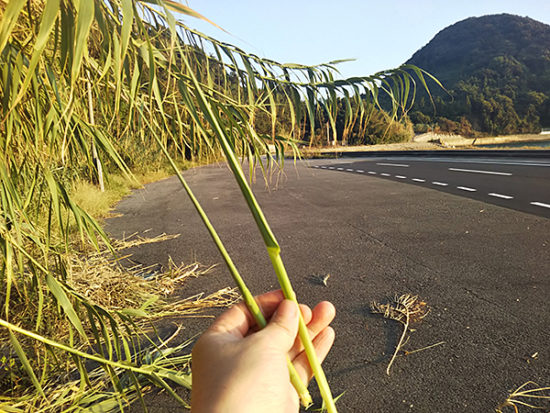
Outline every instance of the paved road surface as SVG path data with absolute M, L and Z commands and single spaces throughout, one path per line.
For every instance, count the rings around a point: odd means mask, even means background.
M 550 386 L 550 219 L 531 213 L 526 213 L 474 199 L 465 191 L 448 193 L 431 184 L 432 180 L 476 188 L 479 193 L 495 192 L 523 199 L 518 187 L 488 187 L 499 179 L 516 179 L 518 175 L 490 177 L 492 181 L 468 181 L 484 175 L 447 170 L 450 166 L 438 167 L 438 175 L 427 175 L 432 167 L 394 160 L 380 163 L 410 163 L 410 167 L 353 163 L 345 163 L 351 169 L 373 170 L 377 175 L 312 168 L 330 164 L 324 159 L 286 167 L 286 174 L 267 189 L 260 177 L 253 187 L 282 247 L 282 255 L 299 298 L 310 305 L 326 298 L 334 303 L 338 313 L 334 325 L 338 339 L 324 366 L 334 394 L 346 392 L 338 403 L 341 412 L 492 412 L 510 390 L 529 380 Z M 222 261 L 177 180 L 172 178 L 146 186 L 121 202 L 116 211 L 123 215 L 108 222 L 108 230 L 116 236 L 149 230 L 145 235 L 182 233 L 179 238 L 159 244 L 148 244 L 132 250 L 134 261 L 149 264 L 198 260 L 207 266 Z M 275 277 L 256 228 L 232 178 L 226 167 L 209 166 L 184 172 L 210 216 L 252 291 L 259 293 L 275 287 Z M 405 348 L 411 351 L 443 341 L 443 345 L 396 359 L 390 377 L 384 372 L 400 333 L 400 326 L 370 313 L 369 303 L 402 293 L 418 294 L 432 310 L 417 326 Z M 209 275 L 189 281 L 183 294 L 189 295 L 199 291 L 209 292 L 233 284 L 228 273 L 221 264 Z M 517 175 L 523 166 L 511 165 L 474 164 L 459 169 L 507 171 Z M 149 400 L 154 412 L 171 412 L 174 406 L 167 398 L 157 397 Z M 209 319 L 185 320 L 185 333 L 190 336 L 208 325 Z M 330 274 L 327 288 L 318 282 L 319 277 Z M 525 200 L 549 202 L 542 196 Z M 381 180 L 381 172 L 393 175 Z M 420 183 L 410 178 L 427 179 Z
M 419 185 L 454 194 L 550 218 L 550 160 L 530 159 L 506 159 L 441 157 L 431 158 L 390 157 L 386 158 L 343 160 L 313 165 L 314 168 L 375 176 L 381 178 L 395 180 L 406 183 Z

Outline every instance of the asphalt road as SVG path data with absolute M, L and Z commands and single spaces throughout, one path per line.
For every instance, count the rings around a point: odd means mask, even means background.
M 284 176 L 274 175 L 268 189 L 259 176 L 253 189 L 281 245 L 283 259 L 300 300 L 311 305 L 322 300 L 331 300 L 337 308 L 335 344 L 324 366 L 334 394 L 345 393 L 338 403 L 340 412 L 491 412 L 513 390 L 528 380 L 550 386 L 550 255 L 550 220 L 542 216 L 501 207 L 491 197 L 473 200 L 472 195 L 431 185 L 436 179 L 457 186 L 473 186 L 480 192 L 494 192 L 521 197 L 518 192 L 469 181 L 474 175 L 438 168 L 442 175 L 422 175 L 432 168 L 423 163 L 411 174 L 412 168 L 381 165 L 371 162 L 361 168 L 378 174 L 323 169 L 319 166 L 344 164 L 351 169 L 359 168 L 359 160 L 333 161 L 317 160 L 295 166 L 287 162 Z M 158 244 L 149 244 L 130 250 L 136 263 L 166 265 L 170 257 L 177 263 L 198 261 L 208 266 L 222 261 L 176 178 L 169 178 L 137 191 L 118 205 L 119 217 L 108 220 L 107 231 L 118 237 L 138 232 L 152 236 L 163 233 L 180 233 L 181 237 Z M 253 293 L 261 293 L 277 286 L 262 240 L 227 167 L 210 166 L 186 171 L 184 175 L 195 191 Z M 415 325 L 405 348 L 412 351 L 444 341 L 442 345 L 397 358 L 389 377 L 384 371 L 401 332 L 399 324 L 370 313 L 369 304 L 403 292 L 418 295 L 431 308 L 428 316 Z M 208 275 L 188 281 L 183 296 L 202 291 L 210 292 L 233 284 L 222 263 Z M 165 396 L 150 397 L 149 403 L 155 412 L 174 412 L 174 404 Z M 190 336 L 209 325 L 210 319 L 186 319 L 184 333 Z M 467 168 L 509 171 L 516 174 L 524 167 L 516 165 L 499 166 L 475 164 Z M 549 202 L 542 191 L 526 200 Z M 489 183 L 499 179 L 515 179 L 518 175 L 493 177 Z M 330 273 L 326 288 L 318 279 Z M 381 179 L 381 172 L 393 175 Z M 409 178 L 426 179 L 419 183 Z
M 425 186 L 430 188 L 537 215 L 550 218 L 550 160 L 513 158 L 513 159 L 453 157 L 417 158 L 407 157 L 391 158 L 378 157 L 370 159 L 343 160 L 312 166 L 316 168 L 374 176 L 406 183 Z

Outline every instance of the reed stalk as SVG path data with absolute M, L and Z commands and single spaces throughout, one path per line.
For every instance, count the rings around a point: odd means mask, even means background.
M 394 106 L 390 117 L 407 112 L 417 87 L 412 74 L 426 87 L 425 72 L 410 65 L 369 76 L 334 81 L 335 62 L 316 66 L 282 64 L 255 56 L 191 29 L 169 13 L 168 9 L 207 20 L 176 0 L 55 0 L 17 1 L 0 2 L 0 82 L 2 97 L 0 104 L 0 277 L 2 324 L 14 333 L 5 346 L 15 349 L 30 378 L 23 385 L 36 385 L 34 395 L 42 400 L 40 384 L 51 379 L 51 373 L 72 360 L 80 373 L 81 395 L 89 383 L 88 374 L 75 350 L 79 343 L 94 342 L 105 351 L 103 363 L 119 402 L 125 396 L 108 360 L 131 358 L 130 344 L 135 338 L 131 317 L 114 318 L 113 312 L 94 306 L 71 289 L 64 257 L 71 251 L 75 233 L 99 250 L 99 242 L 110 243 L 100 225 L 72 199 L 70 188 L 75 181 L 100 179 L 110 186 L 109 173 L 117 169 L 130 178 L 130 171 L 145 172 L 158 168 L 157 142 L 170 160 L 182 154 L 187 159 L 203 161 L 222 150 L 256 221 L 286 298 L 297 300 L 280 256 L 280 248 L 246 180 L 235 153 L 257 162 L 269 143 L 276 145 L 278 160 L 287 146 L 297 153 L 296 141 L 304 137 L 307 122 L 313 133 L 318 113 L 324 111 L 334 136 L 337 99 L 346 100 L 346 123 L 348 130 L 357 117 L 366 124 L 369 106 L 378 105 L 378 93 L 386 93 Z M 265 324 L 265 320 L 205 214 L 180 175 L 179 177 L 209 230 L 259 327 Z M 326 380 L 317 360 L 302 319 L 298 330 L 330 413 L 335 411 Z M 22 334 L 59 350 L 60 358 L 42 357 L 43 346 L 19 345 L 15 334 Z M 253 120 L 260 111 L 271 118 L 271 136 L 257 131 Z M 290 134 L 276 134 L 276 120 L 288 108 Z M 305 386 L 297 380 L 289 360 L 290 375 L 305 405 L 311 401 Z M 58 339 L 63 328 L 69 332 L 69 343 L 56 347 L 36 337 Z M 92 333 L 83 334 L 82 323 L 92 326 Z M 49 320 L 59 320 L 52 332 Z M 31 367 L 43 372 L 35 376 Z
M 190 78 L 194 87 L 195 96 L 207 120 L 214 131 L 225 155 L 226 159 L 252 214 L 266 246 L 268 254 L 276 274 L 280 286 L 286 298 L 298 304 L 296 297 L 282 260 L 280 253 L 280 247 L 244 175 L 243 171 L 220 123 L 209 101 L 206 97 L 195 75 L 186 61 Z M 317 383 L 328 413 L 335 413 L 337 410 L 325 375 L 317 356 L 304 320 L 300 313 L 298 333 Z
M 252 294 L 238 271 L 224 245 L 200 203 L 183 177 L 179 169 L 166 149 L 158 139 L 158 144 L 166 157 L 196 210 L 207 229 L 212 239 L 219 251 L 227 267 L 243 298 L 245 304 L 260 328 L 264 328 L 267 324 L 266 320 L 261 311 Z M 287 357 L 287 363 L 291 382 L 297 392 L 303 406 L 307 408 L 312 404 L 312 399 L 306 385 L 303 383 L 290 359 Z

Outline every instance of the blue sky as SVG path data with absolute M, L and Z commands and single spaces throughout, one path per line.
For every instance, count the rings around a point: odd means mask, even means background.
M 317 0 L 281 0 L 277 1 L 247 0 L 187 0 L 188 5 L 228 31 L 229 35 L 210 25 L 195 19 L 185 18 L 188 25 L 216 38 L 238 46 L 251 53 L 285 63 L 318 64 L 338 59 L 353 58 L 357 61 L 337 65 L 343 77 L 368 75 L 377 71 L 396 67 L 408 60 L 414 52 L 429 42 L 439 31 L 452 24 L 468 17 L 490 14 L 509 13 L 529 17 L 550 25 L 550 2 L 546 0 L 465 0 L 461 1 L 425 0 L 408 1 L 400 0 L 374 2 L 367 0 L 341 0 L 337 1 Z

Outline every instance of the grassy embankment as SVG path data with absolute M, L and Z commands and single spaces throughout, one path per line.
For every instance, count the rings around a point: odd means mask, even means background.
M 474 149 L 478 150 L 497 149 L 511 149 L 505 145 L 512 143 L 517 144 L 523 142 L 534 142 L 539 141 L 547 143 L 550 139 L 550 136 L 528 134 L 526 135 L 515 135 L 491 137 L 474 138 L 465 138 L 459 135 L 431 134 L 426 134 L 414 138 L 409 141 L 385 144 L 342 146 L 338 145 L 332 146 L 308 148 L 303 148 L 303 156 L 308 157 L 340 152 L 377 151 L 435 150 L 461 149 Z M 544 150 L 549 148 L 544 146 L 530 145 L 528 146 L 514 146 L 514 149 Z M 502 143 L 502 147 L 497 146 L 489 148 L 479 146 L 482 145 L 498 145 Z

